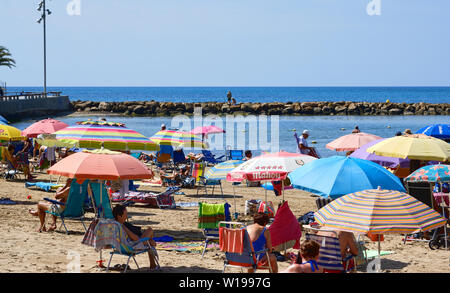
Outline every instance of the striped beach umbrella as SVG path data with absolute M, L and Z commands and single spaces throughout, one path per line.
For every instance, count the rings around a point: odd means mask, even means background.
M 138 150 L 155 151 L 159 150 L 159 146 L 140 133 L 130 129 L 126 128 L 124 124 L 111 122 L 97 121 L 86 121 L 82 122 L 78 122 L 76 126 L 71 126 L 53 133 L 56 139 L 63 143 L 72 144 L 77 147 L 82 148 L 87 148 L 98 149 L 103 147 L 112 150 Z
M 174 147 L 177 147 L 181 145 L 186 148 L 202 148 L 207 149 L 207 144 L 203 142 L 201 138 L 191 133 L 179 131 L 171 130 L 161 130 L 154 134 L 150 139 L 154 142 L 159 145 L 170 145 Z
M 400 233 L 408 234 L 420 231 L 428 231 L 446 225 L 447 220 L 435 211 L 413 197 L 405 193 L 391 190 L 384 190 L 378 189 L 366 190 L 349 194 L 339 198 L 326 205 L 314 214 L 315 220 L 322 226 L 329 229 L 360 233 L 369 233 L 377 235 L 388 233 Z M 381 236 L 378 236 L 378 258 L 380 258 L 380 240 Z
M 245 161 L 239 160 L 230 160 L 218 164 L 208 170 L 205 175 L 205 178 L 209 179 L 218 180 L 222 180 L 226 179 L 227 173 L 243 163 Z
M 400 233 L 409 234 L 421 231 L 427 231 L 445 225 L 446 220 L 438 213 L 413 197 L 403 192 L 389 190 L 375 189 L 371 189 L 348 194 L 333 201 L 314 214 L 315 220 L 322 226 L 337 230 L 361 233 L 384 234 L 387 233 Z
M 450 139 L 450 124 L 433 124 L 435 125 L 430 125 L 422 128 L 415 133 L 417 134 L 423 134 L 441 139 Z

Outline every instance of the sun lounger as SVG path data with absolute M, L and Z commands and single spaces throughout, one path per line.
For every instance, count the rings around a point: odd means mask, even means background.
M 119 192 L 112 193 L 112 202 L 120 202 L 125 203 L 130 202 L 144 204 L 148 205 L 152 207 L 165 208 L 176 208 L 175 200 L 173 194 L 180 189 L 177 187 L 168 187 L 165 191 L 160 193 L 149 192 L 139 191 L 141 192 L 135 191 L 131 191 L 122 196 Z

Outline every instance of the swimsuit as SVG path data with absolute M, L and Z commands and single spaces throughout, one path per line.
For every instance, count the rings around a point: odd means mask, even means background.
M 308 262 L 311 266 L 312 273 L 313 271 L 314 273 L 316 269 L 319 270 L 317 263 L 315 260 L 310 260 L 301 264 L 307 264 Z
M 265 226 L 264 228 L 258 239 L 253 242 L 252 243 L 253 247 L 255 252 L 264 250 L 265 249 L 266 239 L 264 235 L 266 228 Z M 260 258 L 266 253 L 260 253 L 256 255 L 257 259 L 260 260 Z

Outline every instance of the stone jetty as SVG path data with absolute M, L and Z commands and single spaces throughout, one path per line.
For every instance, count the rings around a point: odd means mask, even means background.
M 71 101 L 71 107 L 73 111 L 80 112 L 90 112 L 122 114 L 126 116 L 151 116 L 155 117 L 159 116 L 194 115 L 194 108 L 201 107 L 203 115 L 213 114 L 218 115 L 227 115 L 232 114 L 239 115 L 359 115 L 363 116 L 376 115 L 384 115 L 388 116 L 397 115 L 450 115 L 450 103 L 431 104 L 422 102 L 418 103 L 398 103 L 384 102 L 380 103 L 370 102 L 351 102 L 347 101 L 337 102 L 293 102 L 245 103 L 241 103 L 234 105 L 230 105 L 224 102 L 213 102 L 191 103 L 176 102 L 142 101 L 108 102 L 79 101 Z

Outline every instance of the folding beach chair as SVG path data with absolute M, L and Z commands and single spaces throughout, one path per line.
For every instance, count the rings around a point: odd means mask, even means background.
M 108 219 L 100 219 L 96 226 L 94 234 L 95 234 L 95 247 L 97 251 L 106 248 L 112 248 L 111 255 L 107 267 L 106 272 L 108 272 L 114 255 L 123 255 L 128 257 L 123 273 L 127 271 L 130 259 L 133 258 L 134 261 L 138 269 L 139 269 L 135 256 L 143 253 L 150 252 L 154 257 L 156 263 L 159 269 L 159 259 L 158 254 L 155 248 L 151 246 L 149 242 L 150 238 L 143 238 L 136 241 L 130 241 L 120 223 L 114 220 Z
M 161 168 L 163 165 L 168 164 L 171 162 L 171 158 L 173 157 L 173 147 L 170 145 L 160 145 L 160 150 L 157 152 L 156 157 L 156 162 L 157 167 Z
M 201 177 L 203 177 L 205 173 L 205 169 L 206 165 L 204 162 L 193 162 L 191 165 L 190 177 L 194 178 L 195 180 L 195 184 L 197 184 L 201 179 Z
M 202 232 L 205 238 L 205 242 L 204 247 L 202 253 L 202 259 L 206 251 L 207 246 L 210 241 L 219 240 L 219 222 L 224 221 L 231 221 L 231 217 L 230 210 L 231 205 L 227 203 L 219 204 L 211 204 L 199 202 L 198 228 L 202 229 Z
M 229 150 L 228 159 L 229 160 L 242 160 L 244 158 L 244 154 L 243 150 Z
M 203 158 L 204 161 L 208 163 L 210 163 L 214 165 L 225 161 L 224 160 L 223 158 L 227 157 L 224 155 L 221 156 L 216 158 L 214 154 L 212 154 L 212 152 L 208 150 L 202 150 Z
M 253 269 L 253 273 L 259 270 L 268 270 L 272 272 L 271 263 L 270 265 L 268 250 L 266 249 L 259 251 L 254 251 L 253 246 L 248 233 L 243 223 L 233 222 L 219 222 L 219 239 L 220 249 L 225 252 L 225 257 L 223 271 L 224 274 L 227 267 L 233 267 L 242 269 Z M 261 259 L 264 254 L 267 258 L 267 265 L 261 264 Z
M 345 259 L 342 259 L 340 244 L 337 233 L 332 230 L 320 230 L 322 231 L 335 233 L 335 237 L 318 235 L 314 233 L 306 233 L 306 240 L 312 240 L 318 243 L 320 246 L 319 258 L 318 265 L 324 269 L 324 272 L 334 273 L 344 273 L 352 271 L 356 271 L 356 266 L 355 257 L 352 255 L 347 256 Z M 311 231 L 319 231 L 316 229 L 310 228 Z M 350 267 L 352 260 L 354 265 Z
M 1 174 L 1 177 L 8 181 L 12 181 L 15 180 L 20 179 L 20 175 L 24 173 L 21 172 L 16 168 L 14 166 L 10 161 L 5 158 L 5 162 L 4 169 Z
M 84 194 L 88 184 L 87 180 L 81 184 L 77 183 L 76 180 L 73 180 L 70 187 L 69 195 L 67 201 L 63 203 L 59 201 L 47 198 L 43 199 L 51 203 L 53 208 L 49 211 L 45 212 L 60 218 L 62 223 L 61 226 L 65 226 L 66 234 L 70 234 L 66 226 L 65 219 L 80 220 L 86 232 L 86 227 L 83 221 L 85 212 L 84 205 L 85 198 Z M 65 207 L 63 211 L 59 212 L 61 206 Z
M 87 188 L 89 196 L 92 198 L 93 203 L 93 207 L 97 217 L 101 218 L 112 219 L 114 218 L 112 212 L 111 201 L 109 197 L 108 191 L 105 184 L 101 182 L 94 182 L 90 181 Z
M 214 195 L 214 190 L 216 186 L 220 186 L 220 188 L 222 196 L 224 195 L 223 192 L 221 181 L 222 180 L 214 179 L 207 179 L 206 177 L 200 176 L 200 179 L 198 183 L 197 194 L 198 196 L 199 189 L 203 187 L 205 191 L 205 195 L 208 196 L 207 187 L 212 188 L 212 192 L 211 195 Z
M 181 150 L 174 150 L 173 153 L 173 161 L 174 165 L 182 164 L 184 163 L 188 163 L 188 160 L 187 160 L 185 155 L 183 149 L 179 149 Z

